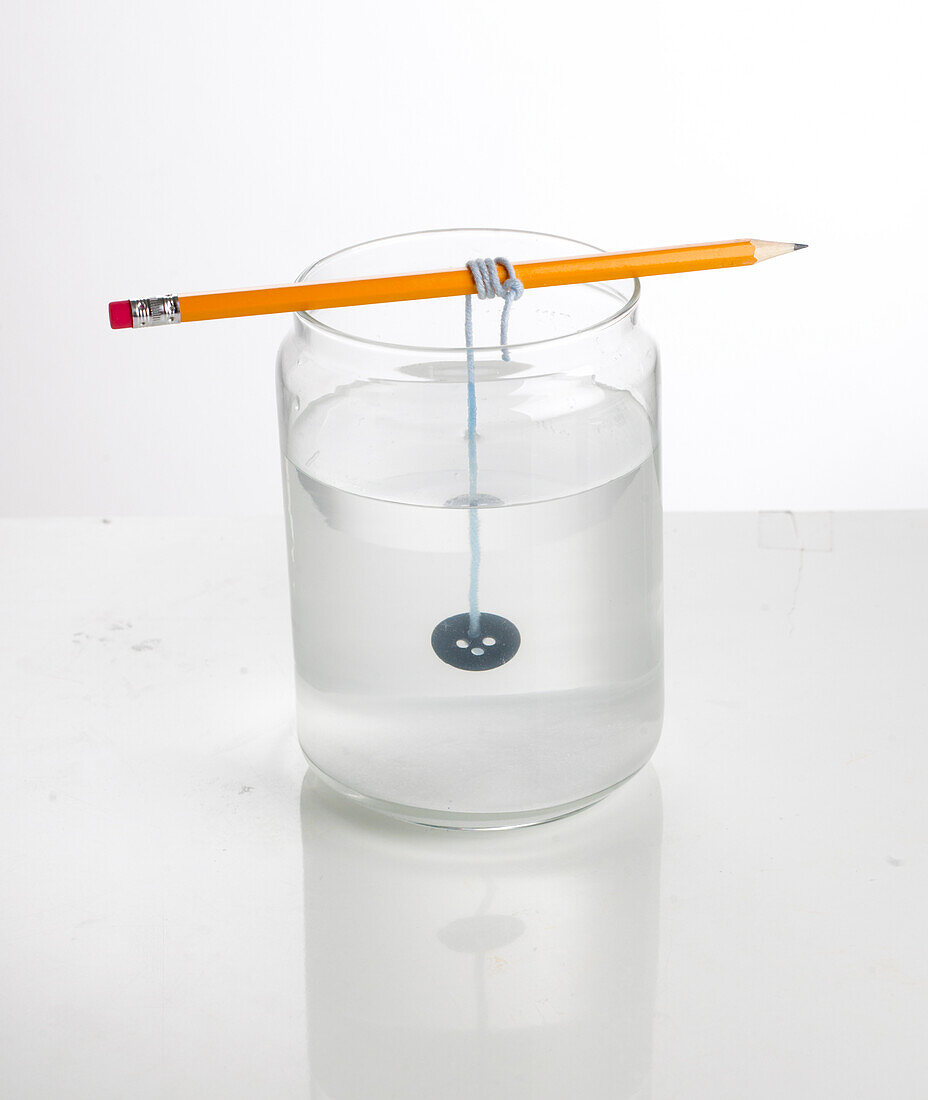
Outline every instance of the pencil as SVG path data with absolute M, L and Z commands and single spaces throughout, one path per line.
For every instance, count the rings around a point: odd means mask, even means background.
M 196 321 L 464 295 L 475 292 L 473 278 L 466 268 L 453 270 L 366 278 L 346 281 L 312 283 L 179 296 L 173 295 L 117 301 L 108 304 L 111 328 L 141 328 Z M 526 289 L 751 265 L 807 246 L 800 244 L 744 239 L 732 241 L 531 262 L 513 265 L 517 276 Z M 503 268 L 499 269 L 501 280 L 507 276 Z

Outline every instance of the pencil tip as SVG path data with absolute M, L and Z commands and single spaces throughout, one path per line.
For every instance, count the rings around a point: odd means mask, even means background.
M 759 262 L 789 253 L 801 248 L 807 247 L 806 245 L 787 242 L 767 241 L 751 239 L 750 243 L 754 249 L 755 262 Z
M 803 249 L 808 247 L 808 244 L 798 243 L 793 243 L 793 251 Z

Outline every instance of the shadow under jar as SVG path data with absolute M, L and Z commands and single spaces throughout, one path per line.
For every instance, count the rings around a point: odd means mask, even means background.
M 297 313 L 278 359 L 279 406 L 296 670 L 298 734 L 306 758 L 331 785 L 383 812 L 426 824 L 468 828 L 498 828 L 550 820 L 594 802 L 642 768 L 655 749 L 662 719 L 662 591 L 657 348 L 636 323 L 638 281 L 529 290 L 511 309 L 507 362 L 499 345 L 500 300 L 474 301 L 476 437 L 469 448 L 467 367 L 461 297 Z M 309 283 L 462 266 L 469 258 L 505 255 L 519 262 L 600 251 L 566 238 L 504 230 L 447 230 L 388 238 L 344 250 L 316 263 L 300 277 Z

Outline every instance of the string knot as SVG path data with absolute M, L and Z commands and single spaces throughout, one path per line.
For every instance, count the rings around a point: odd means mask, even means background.
M 513 274 L 505 280 L 502 285 L 508 301 L 516 301 L 522 297 L 525 288 L 521 281 Z
M 500 341 L 503 361 L 509 362 L 508 335 L 509 313 L 512 303 L 522 297 L 524 290 L 523 283 L 517 277 L 511 261 L 504 257 L 498 257 L 494 260 L 487 258 L 479 258 L 471 260 L 466 265 L 473 278 L 477 297 L 482 300 L 497 297 L 504 299 L 500 325 Z M 465 333 L 468 349 L 472 348 L 472 327 L 471 294 L 465 297 Z M 498 267 L 502 266 L 508 276 L 504 281 L 500 281 Z
M 474 280 L 477 297 L 481 300 L 496 297 L 504 298 L 508 302 L 517 301 L 524 293 L 524 286 L 515 273 L 512 263 L 506 257 L 498 257 L 494 260 L 489 258 L 480 258 L 469 261 L 467 266 Z M 503 266 L 508 277 L 502 282 L 499 277 L 498 266 Z

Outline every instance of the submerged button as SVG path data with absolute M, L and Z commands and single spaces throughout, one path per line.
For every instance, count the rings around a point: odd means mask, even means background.
M 469 636 L 470 617 L 468 613 L 457 614 L 442 621 L 433 630 L 431 640 L 433 650 L 440 659 L 453 667 L 464 670 L 479 671 L 500 667 L 517 654 L 521 643 L 520 633 L 512 622 L 501 616 L 485 612 L 480 612 L 480 630 L 476 637 Z

